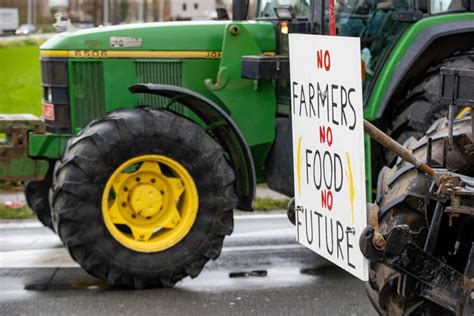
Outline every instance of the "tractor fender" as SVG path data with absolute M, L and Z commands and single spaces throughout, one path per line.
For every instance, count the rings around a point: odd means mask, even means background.
M 393 63 L 389 66 L 394 68 L 393 73 L 385 90 L 380 100 L 376 116 L 377 120 L 381 118 L 393 98 L 404 89 L 400 85 L 407 82 L 407 78 L 411 78 L 410 72 L 423 72 L 429 67 L 430 63 L 438 59 L 449 57 L 454 51 L 448 52 L 450 44 L 449 39 L 455 40 L 458 36 L 474 36 L 474 22 L 470 20 L 468 21 L 459 21 L 442 24 L 433 25 L 425 27 L 414 39 L 401 59 L 397 63 Z M 465 49 L 472 47 L 472 43 L 464 39 L 463 43 L 459 44 L 460 40 L 458 38 L 458 51 L 460 46 L 465 45 Z M 368 103 L 377 102 L 377 100 L 368 100 Z M 387 73 L 384 68 L 382 73 Z M 443 46 L 443 41 L 446 41 Z
M 237 208 L 243 211 L 253 211 L 252 203 L 255 196 L 256 182 L 255 168 L 250 150 L 240 130 L 232 118 L 221 108 L 215 103 L 209 99 L 191 90 L 176 86 L 156 84 L 137 84 L 128 88 L 133 93 L 153 94 L 169 98 L 175 100 L 198 116 L 207 126 L 207 130 L 212 130 L 212 134 L 217 138 L 218 142 L 229 155 L 229 161 L 236 175 L 236 190 L 239 201 Z

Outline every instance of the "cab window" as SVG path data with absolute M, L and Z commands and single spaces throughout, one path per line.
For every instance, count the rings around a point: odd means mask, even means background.
M 257 2 L 257 18 L 274 18 L 276 17 L 274 9 L 275 7 L 283 5 L 291 5 L 295 12 L 297 18 L 303 18 L 309 16 L 310 8 L 310 0 L 262 0 Z

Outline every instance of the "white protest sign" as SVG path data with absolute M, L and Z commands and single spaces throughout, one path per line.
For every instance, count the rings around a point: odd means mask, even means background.
M 362 280 L 368 280 L 368 262 L 363 256 L 359 248 L 359 236 L 367 225 L 365 180 L 363 112 L 360 46 L 359 38 L 336 37 L 313 35 L 289 34 L 293 146 L 295 185 L 295 202 L 298 209 L 296 213 L 296 232 L 298 242 L 309 248 Z

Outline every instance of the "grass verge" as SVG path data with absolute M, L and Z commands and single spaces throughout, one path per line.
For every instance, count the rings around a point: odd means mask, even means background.
M 0 204 L 0 219 L 23 219 L 34 218 L 35 216 L 31 209 L 27 206 L 26 205 L 18 209 L 11 209 L 7 208 L 2 204 Z
M 290 199 L 282 199 L 262 198 L 257 198 L 254 203 L 254 209 L 258 211 L 268 211 L 282 209 L 286 209 Z
M 41 115 L 41 92 L 40 71 L 39 48 L 37 44 L 23 45 L 18 44 L 7 47 L 3 47 L 0 41 L 0 113 L 4 114 L 25 113 L 31 113 L 37 115 Z
M 0 40 L 0 48 L 18 47 L 29 46 L 39 46 L 45 42 L 47 40 L 42 38 L 38 39 L 30 38 L 32 39 L 28 39 L 8 40 L 9 41 L 4 40 Z

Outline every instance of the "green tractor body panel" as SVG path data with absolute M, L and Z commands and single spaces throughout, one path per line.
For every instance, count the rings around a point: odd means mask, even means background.
M 412 24 L 408 28 L 397 41 L 395 46 L 389 53 L 381 71 L 376 80 L 374 87 L 369 96 L 366 96 L 367 100 L 364 112 L 364 117 L 369 120 L 374 120 L 378 118 L 379 108 L 383 97 L 386 92 L 391 79 L 400 62 L 405 56 L 408 50 L 420 34 L 425 30 L 433 26 L 456 22 L 470 21 L 474 23 L 474 13 L 457 13 L 455 14 L 439 15 L 427 17 L 422 19 L 417 22 Z
M 243 55 L 273 54 L 275 50 L 275 31 L 273 23 L 261 22 L 208 22 L 151 23 L 136 25 L 109 27 L 59 34 L 48 41 L 41 46 L 43 61 L 62 59 L 67 61 L 70 102 L 71 134 L 75 134 L 92 120 L 114 110 L 132 108 L 139 106 L 167 107 L 200 123 L 200 119 L 178 104 L 168 104 L 169 100 L 162 97 L 131 93 L 127 88 L 139 83 L 165 84 L 183 87 L 205 96 L 223 108 L 236 122 L 251 150 L 259 181 L 264 181 L 263 164 L 275 138 L 275 125 L 274 121 L 276 105 L 274 85 L 271 80 L 256 84 L 251 80 L 241 78 L 241 65 L 240 60 Z M 57 152 L 66 136 L 57 136 L 55 140 L 46 141 L 43 136 L 35 140 L 36 144 L 30 152 L 33 156 L 41 154 L 51 158 L 57 158 Z M 116 46 L 113 42 L 117 37 L 126 42 Z M 232 34 L 231 27 L 238 28 L 238 34 Z M 248 120 L 250 112 L 254 119 Z M 47 144 L 54 147 L 46 150 Z
M 232 23 L 227 26 L 224 35 L 222 54 L 216 82 L 208 78 L 205 82 L 207 87 L 227 108 L 242 132 L 250 147 L 256 168 L 257 179 L 264 179 L 263 169 L 262 167 L 275 137 L 275 123 L 273 119 L 276 114 L 276 99 L 274 86 L 272 80 L 256 81 L 241 78 L 241 62 L 237 62 L 245 55 L 261 55 L 261 49 L 258 44 L 243 23 Z M 252 119 L 249 119 L 248 113 L 252 113 Z M 238 36 L 233 35 L 233 32 L 238 32 Z
M 424 18 L 410 25 L 401 35 L 391 50 L 387 50 L 386 60 L 381 69 L 379 74 L 374 79 L 372 90 L 364 95 L 365 100 L 364 117 L 366 119 L 372 121 L 380 118 L 382 109 L 382 101 L 385 94 L 388 94 L 388 87 L 399 64 L 406 56 L 409 49 L 417 38 L 424 31 L 434 26 L 455 22 L 469 21 L 474 22 L 474 13 L 457 13 L 452 14 L 432 16 Z M 373 173 L 371 146 L 371 142 L 370 137 L 366 136 L 365 147 L 365 154 L 366 160 L 365 165 L 366 171 L 367 191 L 367 199 L 371 201 L 373 193 L 372 190 Z M 414 55 L 409 57 L 415 63 Z M 390 100 L 391 95 L 386 97 Z
M 66 148 L 67 142 L 70 137 L 70 135 L 61 134 L 45 133 L 44 134 L 30 133 L 29 138 L 29 143 L 28 152 L 29 156 L 34 157 L 38 157 L 52 159 L 59 159 L 62 155 Z
M 162 22 L 113 26 L 61 33 L 50 39 L 40 47 L 44 50 L 107 50 L 164 51 L 221 51 L 224 33 L 224 28 L 233 21 L 206 21 L 198 22 L 192 21 L 186 22 Z M 275 31 L 272 23 L 245 21 L 245 26 L 263 51 L 273 51 L 275 47 Z M 141 40 L 141 45 L 137 47 L 111 47 L 111 37 L 129 37 Z

